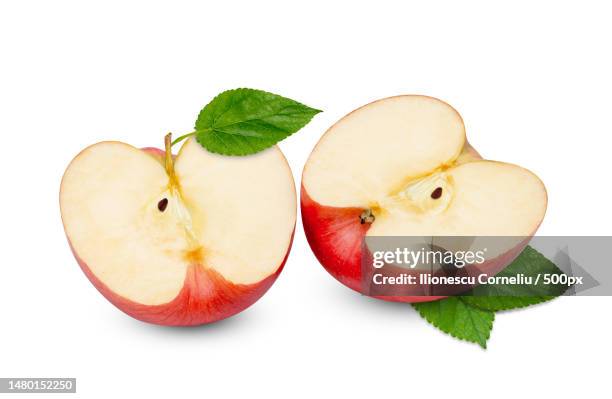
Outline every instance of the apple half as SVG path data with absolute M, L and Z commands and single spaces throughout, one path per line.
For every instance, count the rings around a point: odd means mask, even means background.
M 153 148 L 139 149 L 120 142 L 102 142 L 88 147 L 75 157 L 65 172 L 60 188 L 60 206 L 65 231 L 74 254 L 82 269 L 94 285 L 110 302 L 129 315 L 143 321 L 163 325 L 195 325 L 213 322 L 234 315 L 257 301 L 271 286 L 282 269 L 291 247 L 296 215 L 296 199 L 292 173 L 280 149 L 276 146 L 250 156 L 232 157 L 213 154 L 203 149 L 195 139 L 188 139 L 174 158 L 171 154 L 168 135 L 165 151 Z
M 521 167 L 507 163 L 485 160 L 468 144 L 462 118 L 452 107 L 440 100 L 425 96 L 406 95 L 382 99 L 361 107 L 345 116 L 326 132 L 313 150 L 304 168 L 301 189 L 301 211 L 306 236 L 315 255 L 328 272 L 343 284 L 365 294 L 361 260 L 365 253 L 363 243 L 365 237 L 411 236 L 432 237 L 471 236 L 477 237 L 498 236 L 518 237 L 511 245 L 501 246 L 488 255 L 484 269 L 493 274 L 503 269 L 520 253 L 543 219 L 547 204 L 547 195 L 544 185 L 536 175 Z M 409 302 L 428 301 L 440 298 L 433 296 L 400 296 L 380 297 L 387 300 Z

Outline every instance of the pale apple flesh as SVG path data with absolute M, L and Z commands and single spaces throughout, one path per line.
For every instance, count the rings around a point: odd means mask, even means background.
M 428 242 L 455 236 L 500 236 L 517 237 L 487 253 L 486 271 L 493 273 L 503 269 L 517 256 L 537 229 L 545 214 L 547 199 L 546 191 L 540 179 L 530 171 L 512 164 L 485 160 L 467 143 L 463 121 L 454 109 L 440 100 L 423 96 L 397 96 L 373 102 L 348 114 L 328 130 L 314 149 L 304 168 L 301 190 L 302 217 L 307 239 L 320 262 L 338 281 L 364 294 L 361 260 L 364 256 L 362 245 L 364 237 L 406 236 L 428 237 Z M 432 296 L 384 296 L 386 300 L 413 302 L 439 299 Z
M 85 273 L 100 292 L 121 310 L 140 320 L 163 325 L 196 325 L 223 319 L 239 312 L 254 303 L 272 284 L 282 269 L 290 248 L 295 224 L 295 192 L 291 172 L 280 150 L 275 147 L 254 155 L 245 157 L 227 157 L 206 152 L 194 139 L 189 139 L 173 159 L 171 170 L 167 168 L 165 152 L 152 148 L 141 150 L 120 142 L 102 142 L 87 148 L 72 161 L 63 178 L 60 195 L 60 203 L 65 230 L 74 254 Z

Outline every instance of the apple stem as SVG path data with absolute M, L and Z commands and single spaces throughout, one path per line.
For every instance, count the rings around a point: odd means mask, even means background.
M 171 148 L 172 146 L 172 133 L 168 133 L 164 138 L 165 148 L 165 168 L 170 180 L 172 186 L 176 182 L 175 178 L 173 160 Z

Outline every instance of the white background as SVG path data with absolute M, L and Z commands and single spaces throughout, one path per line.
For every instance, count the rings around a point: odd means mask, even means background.
M 62 231 L 58 203 L 59 180 L 70 159 L 85 146 L 108 138 L 139 146 L 161 146 L 165 132 L 189 133 L 199 109 L 221 90 L 245 86 L 279 93 L 325 111 L 304 129 L 281 144 L 297 181 L 310 150 L 327 127 L 352 109 L 377 98 L 404 93 L 422 93 L 445 99 L 462 113 L 471 143 L 486 157 L 520 164 L 536 172 L 547 185 L 550 201 L 541 235 L 611 235 L 610 178 L 612 63 L 610 56 L 611 13 L 604 3 L 508 2 L 504 7 L 490 1 L 346 2 L 216 2 L 212 5 L 174 1 L 167 4 L 104 1 L 94 4 L 59 1 L 4 1 L 0 7 L 0 129 L 2 144 L 0 307 L 0 377 L 77 377 L 81 397 L 335 397 L 571 397 L 581 394 L 598 398 L 609 394 L 611 298 L 563 298 L 541 306 L 498 315 L 487 350 L 450 338 L 424 322 L 408 305 L 386 303 L 359 296 L 333 280 L 316 261 L 307 244 L 299 222 L 289 262 L 274 287 L 252 308 L 226 321 L 197 328 L 164 328 L 135 321 L 117 310 L 92 287 L 74 261 Z

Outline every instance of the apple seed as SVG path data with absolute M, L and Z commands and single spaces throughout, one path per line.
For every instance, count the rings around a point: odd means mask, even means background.
M 168 203 L 168 199 L 167 198 L 163 198 L 163 199 L 159 201 L 157 205 L 158 209 L 160 212 L 164 212 L 167 207 Z
M 431 194 L 431 198 L 434 199 L 439 199 L 442 195 L 443 190 L 442 187 L 437 187 Z

